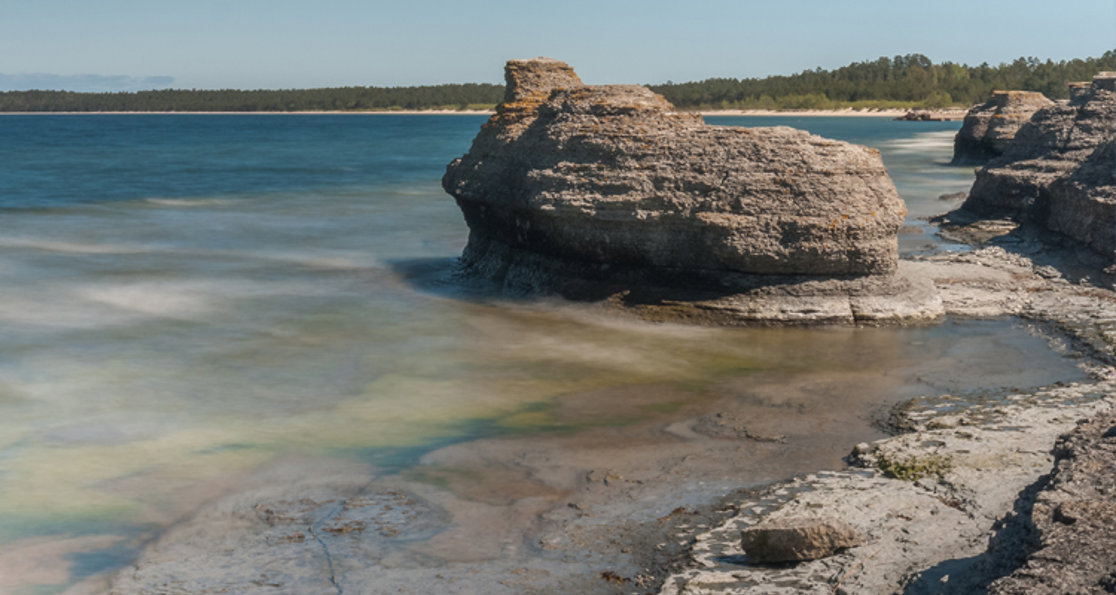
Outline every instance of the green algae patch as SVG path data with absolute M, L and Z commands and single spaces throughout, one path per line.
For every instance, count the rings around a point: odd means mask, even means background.
M 953 460 L 949 457 L 938 455 L 894 457 L 879 452 L 876 456 L 876 466 L 888 477 L 909 481 L 916 481 L 925 477 L 932 476 L 943 477 L 953 466 Z

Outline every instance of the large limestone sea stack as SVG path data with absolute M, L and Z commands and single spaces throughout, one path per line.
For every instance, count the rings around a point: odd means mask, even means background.
M 465 273 L 495 280 L 512 293 L 558 293 L 573 297 L 613 297 L 631 304 L 684 316 L 722 314 L 734 320 L 837 321 L 923 318 L 937 315 L 937 298 L 896 272 L 898 268 L 897 234 L 906 210 L 876 150 L 788 129 L 707 126 L 699 115 L 678 112 L 667 100 L 643 87 L 628 85 L 586 86 L 565 62 L 541 58 L 507 62 L 505 99 L 475 139 L 469 152 L 449 165 L 442 183 L 463 211 L 471 233 L 461 263 Z

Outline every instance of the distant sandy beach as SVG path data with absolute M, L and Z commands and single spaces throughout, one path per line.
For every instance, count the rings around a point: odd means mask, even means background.
M 750 109 L 746 110 L 736 109 L 712 110 L 700 110 L 696 112 L 706 116 L 796 116 L 819 117 L 847 116 L 852 117 L 889 117 L 893 118 L 903 116 L 909 110 L 893 109 L 867 110 L 854 110 L 850 108 L 837 110 L 770 110 Z
M 963 119 L 967 110 L 959 108 L 936 110 L 882 109 L 860 110 L 846 108 L 837 110 L 704 110 L 697 112 L 705 116 L 785 116 L 822 117 L 877 117 L 900 118 L 912 111 L 927 111 L 932 119 L 941 120 L 959 120 Z

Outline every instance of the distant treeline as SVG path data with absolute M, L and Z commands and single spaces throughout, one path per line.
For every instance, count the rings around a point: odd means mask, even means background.
M 1089 80 L 1100 70 L 1116 70 L 1116 50 L 1110 50 L 1100 57 L 1056 62 L 1034 58 L 1019 58 L 1009 64 L 971 66 L 947 62 L 936 65 L 920 53 L 851 64 L 834 70 L 810 69 L 794 75 L 744 79 L 718 78 L 696 82 L 649 85 L 681 109 L 804 109 L 968 106 L 985 100 L 995 88 L 1038 91 L 1053 99 L 1067 98 L 1067 82 Z M 111 93 L 82 93 L 62 91 L 13 91 L 0 93 L 0 112 L 115 111 L 356 111 L 363 110 L 490 109 L 504 97 L 502 85 L 473 83 L 407 87 L 355 87 L 279 90 L 165 90 Z
M 985 101 L 994 89 L 1039 91 L 1051 99 L 1067 98 L 1067 82 L 1091 80 L 1098 71 L 1116 70 L 1116 50 L 1109 50 L 1100 57 L 1056 62 L 1034 58 L 1019 58 L 1009 64 L 969 66 L 947 62 L 935 65 L 925 55 L 915 54 L 855 63 L 832 70 L 808 70 L 794 75 L 746 79 L 720 78 L 688 83 L 671 83 L 649 86 L 679 107 L 693 109 L 822 109 L 849 107 L 945 107 L 955 105 L 966 106 Z
M 410 87 L 354 87 L 278 90 L 161 90 L 107 93 L 83 93 L 63 91 L 14 91 L 0 93 L 0 111 L 14 112 L 172 111 L 228 111 L 232 112 L 399 110 L 444 109 L 490 109 L 503 98 L 504 87 L 500 85 L 468 83 Z

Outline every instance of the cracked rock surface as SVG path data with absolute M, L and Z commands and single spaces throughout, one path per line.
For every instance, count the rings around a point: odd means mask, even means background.
M 1027 518 L 1033 550 L 1024 565 L 1007 577 L 993 583 L 989 592 L 998 595 L 1076 593 L 1112 593 L 1116 585 L 1116 445 L 1116 414 L 1109 413 L 1081 423 L 1070 433 L 1061 437 L 1054 447 L 1055 465 L 1049 481 L 1038 494 Z

